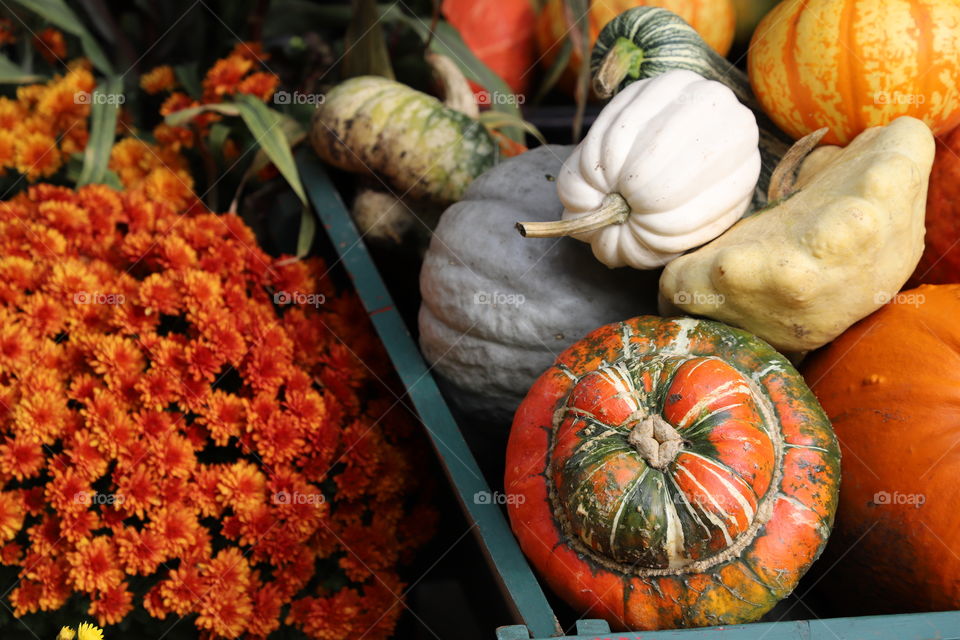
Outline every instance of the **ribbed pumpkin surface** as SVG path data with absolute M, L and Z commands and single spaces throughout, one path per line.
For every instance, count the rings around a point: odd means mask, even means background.
M 839 450 L 825 415 L 793 367 L 764 342 L 744 332 L 711 321 L 642 317 L 600 328 L 564 352 L 532 388 L 516 415 L 507 454 L 506 486 L 511 524 L 531 562 L 561 596 L 581 611 L 606 618 L 619 628 L 650 629 L 737 623 L 756 619 L 791 591 L 823 547 L 832 524 L 839 481 Z
M 625 11 L 638 6 L 662 7 L 678 15 L 697 30 L 706 42 L 721 55 L 726 55 L 732 44 L 735 27 L 733 0 L 599 0 L 590 2 L 590 9 L 587 17 L 591 47 L 595 43 L 601 30 L 608 23 Z M 565 0 L 548 0 L 538 17 L 536 35 L 542 63 L 545 67 L 551 66 L 561 50 L 564 41 L 570 36 L 571 26 L 565 11 Z M 560 83 L 567 89 L 571 89 L 582 60 L 581 53 L 575 46 L 571 51 L 570 59 Z M 582 29 L 581 24 L 578 20 L 574 29 Z
M 950 0 L 785 0 L 768 13 L 755 30 L 748 59 L 750 81 L 759 100 L 778 126 L 797 139 L 824 126 L 831 128 L 823 142 L 844 145 L 868 127 L 884 125 L 905 114 L 925 121 L 937 133 L 947 132 L 960 122 L 960 2 Z

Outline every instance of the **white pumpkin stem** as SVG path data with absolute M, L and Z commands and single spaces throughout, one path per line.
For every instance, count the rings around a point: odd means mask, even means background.
M 645 417 L 636 424 L 628 435 L 627 440 L 644 459 L 649 466 L 658 469 L 663 469 L 672 462 L 683 447 L 683 440 L 678 431 L 658 414 L 653 414 Z
M 599 208 L 588 214 L 571 219 L 546 222 L 516 222 L 516 228 L 524 237 L 539 238 L 566 236 L 593 231 L 614 224 L 621 224 L 628 219 L 631 209 L 626 200 L 618 193 L 613 193 L 605 196 Z
M 605 56 L 593 79 L 593 90 L 600 98 L 608 98 L 614 95 L 624 78 L 631 74 L 637 75 L 644 58 L 643 51 L 634 43 L 626 38 L 619 38 L 609 50 Z
M 796 175 L 802 163 L 828 132 L 828 128 L 824 127 L 805 136 L 796 142 L 783 157 L 771 175 L 768 191 L 768 202 L 776 202 L 790 195 L 795 191 Z
M 452 109 L 459 111 L 470 117 L 475 119 L 479 117 L 479 110 L 473 93 L 466 78 L 453 60 L 446 56 L 434 53 L 428 53 L 424 57 L 432 69 L 435 77 L 441 83 L 444 96 L 444 104 Z

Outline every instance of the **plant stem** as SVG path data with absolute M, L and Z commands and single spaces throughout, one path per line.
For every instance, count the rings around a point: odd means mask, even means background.
M 596 230 L 614 224 L 621 224 L 627 220 L 631 212 L 631 208 L 625 199 L 618 193 L 613 193 L 605 196 L 599 208 L 587 214 L 573 219 L 545 222 L 518 222 L 515 227 L 525 237 L 539 238 L 567 236 Z
M 796 174 L 802 163 L 828 132 L 829 128 L 825 127 L 811 133 L 797 141 L 785 154 L 771 175 L 768 191 L 768 202 L 776 202 L 792 194 L 795 190 Z
M 643 458 L 649 466 L 661 470 L 668 466 L 676 457 L 677 453 L 683 448 L 683 440 L 678 431 L 658 414 L 653 414 L 645 417 L 636 424 L 629 434 L 627 440 Z
M 639 76 L 639 69 L 644 59 L 643 50 L 630 40 L 620 37 L 606 54 L 593 80 L 593 88 L 595 93 L 602 98 L 608 98 L 614 94 L 624 79 L 629 76 L 634 77 Z

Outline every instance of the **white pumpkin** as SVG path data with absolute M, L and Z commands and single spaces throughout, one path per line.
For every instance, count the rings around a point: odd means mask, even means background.
M 749 207 L 760 172 L 759 132 L 754 114 L 724 85 L 679 68 L 659 76 L 631 83 L 605 106 L 580 145 L 566 161 L 558 179 L 558 195 L 564 206 L 563 221 L 517 224 L 521 233 L 532 238 L 569 235 L 591 244 L 595 257 L 610 268 L 628 265 L 637 269 L 655 269 L 686 251 L 709 242 L 735 223 Z
M 598 326 L 647 313 L 656 313 L 657 274 L 625 270 L 611 272 L 593 259 L 586 247 L 570 239 L 524 240 L 513 228 L 516 219 L 556 220 L 562 208 L 556 192 L 556 176 L 572 147 L 543 146 L 497 165 L 474 181 L 462 201 L 451 205 L 442 215 L 425 256 L 420 276 L 422 300 L 419 317 L 420 346 L 450 401 L 470 417 L 480 417 L 486 430 L 498 427 L 506 435 L 513 413 L 534 381 L 564 349 Z M 502 460 L 502 446 L 496 454 Z

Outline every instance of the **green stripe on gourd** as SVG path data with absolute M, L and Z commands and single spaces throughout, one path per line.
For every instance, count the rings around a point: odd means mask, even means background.
M 328 92 L 315 114 L 310 136 L 314 149 L 327 162 L 347 171 L 378 174 L 403 196 L 428 199 L 442 203 L 456 202 L 472 181 L 496 163 L 498 150 L 495 140 L 481 123 L 445 105 L 433 97 L 388 79 L 371 76 L 362 76 L 345 81 Z
M 760 148 L 762 159 L 762 170 L 751 209 L 755 210 L 767 204 L 767 189 L 772 173 L 793 142 L 789 136 L 778 129 L 767 116 L 754 96 L 747 76 L 727 60 L 715 52 L 690 25 L 674 13 L 658 7 L 641 6 L 627 10 L 608 23 L 601 31 L 591 53 L 591 68 L 595 92 L 603 97 L 611 96 L 637 80 L 654 77 L 674 69 L 687 69 L 711 80 L 721 82 L 732 90 L 740 101 L 754 112 L 760 132 Z

